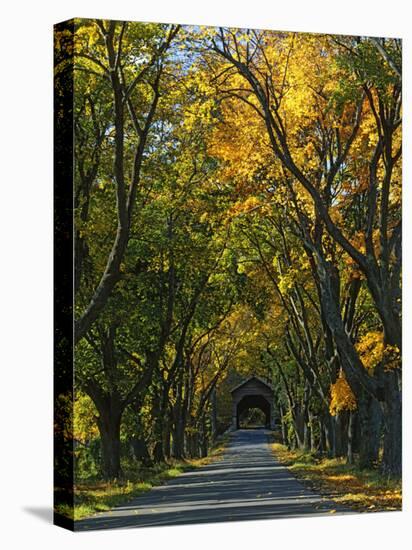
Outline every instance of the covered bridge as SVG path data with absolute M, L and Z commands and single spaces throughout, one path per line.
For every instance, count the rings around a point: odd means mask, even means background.
M 251 376 L 231 390 L 232 400 L 232 429 L 239 429 L 240 425 L 240 417 L 242 413 L 248 409 L 257 408 L 261 410 L 265 416 L 265 424 L 268 429 L 274 429 L 275 425 L 274 396 L 274 390 L 270 384 L 258 376 Z

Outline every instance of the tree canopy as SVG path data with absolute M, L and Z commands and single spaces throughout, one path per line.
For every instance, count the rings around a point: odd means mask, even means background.
M 181 457 L 206 455 L 213 438 L 231 425 L 230 387 L 253 373 L 267 378 L 274 387 L 282 437 L 287 445 L 357 460 L 364 467 L 379 466 L 389 477 L 401 475 L 401 91 L 401 41 L 376 38 L 76 19 L 73 36 L 56 33 L 56 49 L 71 38 L 74 58 L 75 236 L 75 419 L 72 436 L 77 444 L 77 475 L 81 477 L 100 471 L 108 478 L 118 477 L 131 460 L 150 463 Z M 94 470 L 84 457 L 92 451 Z M 55 72 L 64 71 L 64 59 Z

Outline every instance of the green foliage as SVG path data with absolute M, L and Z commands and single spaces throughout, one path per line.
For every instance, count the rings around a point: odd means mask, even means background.
M 363 369 L 365 335 L 374 334 L 383 347 L 384 319 L 367 275 L 346 243 L 364 255 L 368 229 L 377 270 L 391 278 L 396 307 L 399 296 L 396 232 L 400 217 L 399 121 L 395 120 L 387 149 L 391 158 L 378 158 L 376 196 L 371 195 L 369 176 L 379 130 L 373 106 L 392 108 L 394 118 L 398 117 L 400 41 L 240 30 L 191 28 L 157 24 L 80 20 L 75 21 L 75 124 L 76 319 L 81 318 L 100 286 L 122 224 L 119 200 L 130 188 L 135 174 L 138 182 L 130 199 L 125 245 L 113 287 L 75 352 L 75 406 L 76 476 L 83 482 L 97 481 L 107 467 L 107 455 L 118 453 L 114 476 L 127 478 L 132 484 L 98 488 L 94 496 L 80 488 L 79 515 L 90 511 L 89 502 L 110 495 L 104 506 L 149 487 L 163 465 L 143 473 L 143 464 L 161 464 L 176 457 L 206 455 L 216 432 L 225 430 L 233 421 L 229 389 L 252 373 L 270 378 L 276 393 L 276 405 L 289 442 L 303 442 L 303 425 L 310 430 L 314 444 L 320 446 L 330 414 L 331 388 L 339 388 L 339 370 L 346 368 L 325 299 L 325 288 L 331 288 L 361 377 L 376 375 Z M 121 124 L 115 121 L 116 94 L 109 68 L 109 37 L 120 57 L 114 72 L 119 76 L 125 106 Z M 400 366 L 398 347 L 388 345 L 394 371 Z M 356 398 L 357 385 L 348 378 L 343 396 Z M 104 426 L 115 417 L 119 420 L 110 437 L 103 433 Z M 371 229 L 366 227 L 372 203 L 378 209 Z M 386 228 L 377 218 L 385 219 L 384 186 L 388 186 Z M 144 143 L 141 133 L 151 111 L 152 115 Z M 374 364 L 377 377 L 383 364 L 382 353 Z M 381 250 L 393 240 L 388 257 Z M 341 400 L 331 410 L 346 410 Z M 268 131 L 276 120 L 278 133 Z M 154 102 L 156 85 L 160 96 Z M 119 153 L 119 133 L 123 136 Z

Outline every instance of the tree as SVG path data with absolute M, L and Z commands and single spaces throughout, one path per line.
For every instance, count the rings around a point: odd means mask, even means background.
M 268 142 L 273 152 L 272 163 L 276 167 L 260 170 L 278 193 L 285 187 L 296 215 L 297 229 L 317 272 L 326 323 L 331 332 L 352 390 L 365 391 L 381 402 L 384 408 L 386 431 L 383 470 L 393 475 L 399 475 L 401 466 L 400 439 L 400 365 L 386 371 L 383 360 L 372 379 L 365 370 L 342 320 L 337 285 L 339 278 L 337 266 L 329 258 L 324 248 L 324 230 L 357 267 L 365 279 L 382 323 L 386 345 L 401 349 L 399 312 L 400 222 L 396 200 L 399 190 L 399 168 L 400 86 L 399 75 L 389 66 L 374 42 L 363 40 L 348 49 L 357 56 L 348 60 L 342 53 L 340 45 L 333 38 L 254 31 L 243 31 L 221 28 L 205 33 L 209 45 L 204 54 L 208 66 L 214 69 L 211 81 L 219 83 L 222 97 L 228 97 L 231 105 L 246 104 L 257 121 L 254 126 L 264 125 Z M 364 231 L 365 249 L 354 238 Z M 365 187 L 363 167 L 369 163 L 370 168 Z M 345 220 L 336 213 L 336 209 L 345 209 L 347 216 Z M 400 52 L 396 41 L 389 46 L 392 52 Z M 220 64 L 213 59 L 214 52 L 223 60 Z M 258 170 L 252 166 L 252 179 L 256 179 Z M 379 238 L 380 250 L 376 253 L 376 242 Z M 268 158 L 264 151 L 260 159 Z M 359 192 L 363 200 L 359 206 Z
M 162 73 L 164 69 L 164 56 L 180 27 L 174 26 L 167 27 L 155 26 L 148 30 L 144 25 L 132 25 L 129 33 L 127 23 L 107 22 L 98 20 L 92 23 L 93 31 L 86 29 L 86 33 L 81 33 L 81 29 L 76 31 L 79 47 L 75 50 L 76 69 L 99 76 L 109 88 L 112 99 L 113 119 L 112 123 L 113 132 L 113 162 L 113 173 L 112 180 L 115 186 L 116 200 L 117 230 L 103 273 L 85 308 L 75 323 L 75 341 L 78 342 L 87 332 L 93 322 L 102 310 L 121 275 L 121 264 L 128 243 L 132 218 L 148 136 L 153 122 L 159 98 Z M 83 193 L 86 204 L 82 205 L 82 218 L 86 216 L 91 182 L 96 174 L 100 155 L 96 154 L 89 172 L 84 173 L 82 163 L 78 164 L 79 172 L 83 185 Z M 96 153 L 103 138 L 103 131 L 96 128 L 98 147 L 93 149 Z M 132 158 L 132 169 L 129 176 L 125 164 L 130 154 Z M 89 96 L 88 100 L 93 119 L 95 113 L 92 101 Z M 130 138 L 125 142 L 130 131 L 134 132 L 136 141 Z M 98 31 L 101 35 L 90 41 L 89 37 Z M 132 63 L 132 59 L 139 59 L 142 63 Z M 140 103 L 140 110 L 135 109 Z
M 346 458 L 370 469 L 379 462 L 386 475 L 400 476 L 401 384 L 400 294 L 401 290 L 401 93 L 400 46 L 399 41 L 220 28 L 195 28 L 164 25 L 81 20 L 76 23 L 75 57 L 76 237 L 76 391 L 89 405 L 82 410 L 97 417 L 89 420 L 102 445 L 102 472 L 112 479 L 122 475 L 121 462 L 128 452 L 120 443 L 124 437 L 132 447 L 129 458 L 148 464 L 205 455 L 215 435 L 231 424 L 228 388 L 253 373 L 270 379 L 276 390 L 283 441 L 290 446 Z

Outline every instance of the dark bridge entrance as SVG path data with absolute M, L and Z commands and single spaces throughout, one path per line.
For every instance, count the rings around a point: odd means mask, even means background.
M 275 423 L 273 401 L 274 401 L 274 393 L 272 387 L 267 382 L 256 376 L 252 376 L 231 390 L 232 398 L 232 429 L 240 429 L 240 418 L 243 413 L 249 409 L 259 408 L 264 413 L 265 417 L 265 426 L 269 429 L 273 429 Z

